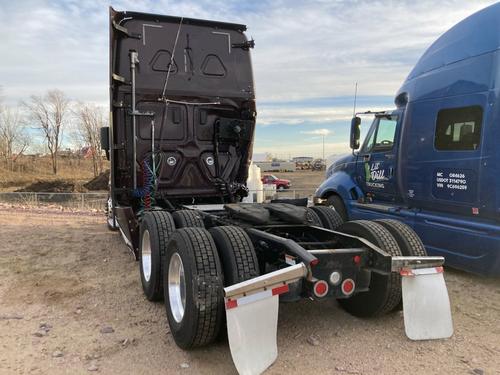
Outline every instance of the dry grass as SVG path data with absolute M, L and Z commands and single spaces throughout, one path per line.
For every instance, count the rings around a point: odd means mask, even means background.
M 77 192 L 82 190 L 82 185 L 94 177 L 91 160 L 79 158 L 60 158 L 58 162 L 58 174 L 54 175 L 52 172 L 51 162 L 49 157 L 43 157 L 25 156 L 18 160 L 14 167 L 14 171 L 5 170 L 4 166 L 0 166 L 0 191 L 14 191 L 37 181 L 50 181 L 59 179 L 69 181 L 75 183 Z M 109 167 L 109 163 L 105 162 L 105 169 Z

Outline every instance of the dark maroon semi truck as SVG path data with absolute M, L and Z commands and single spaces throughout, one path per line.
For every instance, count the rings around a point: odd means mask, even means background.
M 257 204 L 239 203 L 248 193 L 246 182 L 256 121 L 255 96 L 250 53 L 255 44 L 245 36 L 246 25 L 131 12 L 117 12 L 110 8 L 110 127 L 102 129 L 102 143 L 111 163 L 110 196 L 107 208 L 109 228 L 119 230 L 139 263 L 141 283 L 148 301 L 164 300 L 171 333 L 179 348 L 189 349 L 209 344 L 226 328 L 233 361 L 240 374 L 262 373 L 277 357 L 276 333 L 279 303 L 306 299 L 336 298 L 344 308 L 355 316 L 370 317 L 388 313 L 403 307 L 406 333 L 412 339 L 448 338 L 453 332 L 448 296 L 442 273 L 443 257 L 426 257 L 421 241 L 409 227 L 392 220 L 343 222 L 339 215 L 330 207 L 303 207 L 284 202 Z

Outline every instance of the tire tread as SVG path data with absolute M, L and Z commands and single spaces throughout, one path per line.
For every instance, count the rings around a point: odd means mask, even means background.
M 341 226 L 344 222 L 341 215 L 338 212 L 331 208 L 326 206 L 313 206 L 309 208 L 315 212 L 320 219 L 323 225 L 322 226 L 327 229 L 335 230 Z
M 157 210 L 158 211 L 152 211 L 146 212 L 143 218 L 143 222 L 150 217 L 157 233 L 158 237 L 158 243 L 160 255 L 160 261 L 158 265 L 159 269 L 159 274 L 153 277 L 152 274 L 149 282 L 153 282 L 152 290 L 146 292 L 146 287 L 144 284 L 141 265 L 141 281 L 143 284 L 143 289 L 149 301 L 159 301 L 163 299 L 163 288 L 162 265 L 161 259 L 165 254 L 167 244 L 171 234 L 172 234 L 175 229 L 175 225 L 172 217 L 169 212 Z M 141 242 L 142 240 L 142 230 L 141 232 Z M 153 261 L 154 257 L 150 260 Z
M 179 210 L 174 212 L 173 212 L 172 216 L 176 225 L 178 228 L 195 227 L 204 228 L 204 223 L 203 219 L 200 215 L 196 210 Z
M 380 296 L 384 299 L 378 308 L 368 313 L 364 311 L 350 311 L 353 313 L 355 312 L 361 316 L 378 316 L 386 314 L 392 311 L 401 301 L 401 277 L 399 273 L 392 272 L 386 277 L 387 281 L 387 296 Z M 380 243 L 375 245 L 379 246 L 384 251 L 393 256 L 402 256 L 401 251 L 396 241 L 389 231 L 382 226 L 382 225 L 375 222 L 364 220 L 359 220 L 355 221 L 347 222 L 346 225 L 353 223 L 360 225 L 373 237 L 378 239 Z M 346 308 L 349 304 L 349 299 L 345 300 L 340 300 L 341 304 Z M 353 297 L 362 296 L 363 293 L 370 293 L 371 291 L 363 292 Z
M 208 231 L 203 228 L 195 227 L 187 227 L 179 230 L 185 240 L 190 243 L 194 252 L 194 256 L 197 275 L 196 276 L 198 304 L 197 325 L 196 333 L 190 347 L 198 347 L 206 345 L 212 342 L 217 335 L 224 307 L 222 299 L 222 285 L 220 265 L 218 262 L 218 254 L 214 243 Z

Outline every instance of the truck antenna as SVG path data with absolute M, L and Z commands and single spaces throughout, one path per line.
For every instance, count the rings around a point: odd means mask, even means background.
M 177 45 L 180 32 L 183 21 L 183 17 L 181 17 L 180 20 L 177 31 L 172 51 L 169 65 L 168 66 L 168 70 L 166 75 L 162 93 L 160 100 L 161 99 L 165 100 L 167 104 L 169 104 L 168 103 L 165 96 L 170 75 L 172 67 L 174 63 L 174 58 Z
M 356 108 L 357 92 L 357 88 L 358 84 L 356 81 L 355 86 L 354 100 L 353 113 L 353 117 L 355 116 L 356 112 Z

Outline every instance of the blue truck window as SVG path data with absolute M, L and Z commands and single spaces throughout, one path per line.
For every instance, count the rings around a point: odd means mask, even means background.
M 480 144 L 481 127 L 482 123 L 482 108 L 479 106 L 461 107 L 463 108 L 444 109 L 438 112 L 435 135 L 435 149 L 443 151 L 458 151 L 475 150 L 479 148 Z
M 376 117 L 366 138 L 362 148 L 362 152 L 366 153 L 370 152 L 383 151 L 391 150 L 393 147 L 396 129 L 397 124 L 398 116 L 391 116 L 389 117 Z
M 376 133 L 376 129 L 372 129 L 372 131 L 368 134 L 367 138 L 363 147 L 363 152 L 368 152 L 372 150 L 374 142 L 375 135 Z
M 378 129 L 376 137 L 375 146 L 374 148 L 377 150 L 388 150 L 392 149 L 394 142 L 396 128 L 397 122 L 397 117 L 392 118 L 381 118 L 379 122 Z

